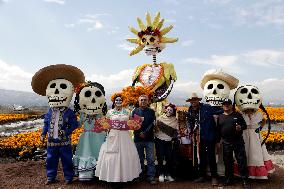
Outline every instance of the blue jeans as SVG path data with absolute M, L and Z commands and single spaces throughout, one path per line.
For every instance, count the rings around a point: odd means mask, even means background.
M 146 141 L 148 142 L 136 142 L 135 144 L 139 155 L 142 172 L 143 173 L 145 173 L 145 166 L 144 164 L 145 156 L 144 152 L 146 152 L 147 168 L 147 179 L 149 180 L 153 180 L 155 176 L 155 166 L 154 149 L 154 142 L 150 142 Z
M 57 171 L 58 167 L 59 159 L 61 159 L 65 180 L 72 181 L 73 179 L 74 174 L 72 158 L 73 154 L 72 153 L 72 149 L 71 145 L 67 145 L 65 146 L 60 146 L 48 147 L 47 150 L 46 169 L 47 176 L 49 180 L 53 180 L 55 179 L 57 175 Z

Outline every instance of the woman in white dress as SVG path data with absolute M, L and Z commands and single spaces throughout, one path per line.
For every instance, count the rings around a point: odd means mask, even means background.
M 244 139 L 247 158 L 248 169 L 249 173 L 249 178 L 254 179 L 268 179 L 268 175 L 269 173 L 273 173 L 275 170 L 273 164 L 269 155 L 266 148 L 265 144 L 261 145 L 262 139 L 262 135 L 261 137 L 260 131 L 265 124 L 265 120 L 263 117 L 262 113 L 261 113 L 256 110 L 252 109 L 248 109 L 242 112 L 243 117 L 245 120 L 247 125 L 247 129 L 243 131 L 243 137 Z M 260 127 L 259 125 L 260 122 Z
M 96 169 L 95 174 L 99 179 L 109 182 L 126 182 L 131 181 L 139 176 L 141 172 L 141 168 L 140 161 L 137 150 L 134 143 L 128 130 L 110 129 L 106 140 L 103 144 L 100 151 Z M 131 115 L 129 110 L 122 106 L 123 97 L 117 93 L 113 100 L 113 109 L 108 111 L 106 117 L 111 121 L 118 121 L 122 123 L 129 120 Z

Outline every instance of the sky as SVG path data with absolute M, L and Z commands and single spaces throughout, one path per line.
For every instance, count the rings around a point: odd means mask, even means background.
M 0 88 L 33 92 L 30 85 L 32 76 L 41 68 L 52 64 L 71 64 L 81 69 L 88 80 L 99 82 L 105 87 L 106 93 L 111 93 L 131 84 L 131 78 L 136 66 L 152 62 L 152 58 L 148 56 L 143 52 L 130 57 L 129 53 L 134 46 L 124 39 L 135 36 L 129 31 L 128 26 L 139 28 L 135 18 L 140 17 L 145 23 L 145 13 L 149 12 L 153 18 L 159 10 L 166 26 L 171 24 L 175 27 L 166 36 L 171 37 L 179 37 L 178 43 L 169 44 L 157 57 L 158 62 L 166 61 L 174 64 L 178 79 L 170 96 L 187 99 L 190 93 L 196 91 L 202 96 L 202 90 L 199 85 L 203 75 L 207 70 L 221 68 L 240 80 L 240 84 L 253 84 L 260 88 L 265 102 L 274 103 L 284 103 L 284 0 L 160 0 L 151 1 L 143 0 L 138 1 L 128 0 L 114 1 L 106 0 L 0 0 Z

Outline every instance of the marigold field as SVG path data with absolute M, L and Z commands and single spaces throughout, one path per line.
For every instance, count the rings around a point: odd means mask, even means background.
M 5 123 L 17 121 L 22 121 L 32 118 L 36 118 L 39 116 L 37 115 L 21 114 L 0 114 L 0 125 Z
M 37 148 L 43 148 L 46 144 L 41 142 L 40 139 L 41 130 L 37 130 L 39 131 L 16 134 L 7 138 L 0 140 L 0 156 L 13 157 L 23 156 L 31 153 Z M 276 144 L 282 146 L 284 145 L 284 132 L 271 132 L 266 142 L 269 149 Z M 267 109 L 272 121 L 279 122 L 284 122 L 284 108 L 275 108 L 269 107 Z M 4 114 L 6 115 L 0 114 L 0 122 L 8 119 L 8 118 L 12 121 L 26 119 L 28 119 L 27 115 L 19 114 Z M 73 132 L 72 137 L 72 144 L 75 145 L 77 144 L 81 133 L 83 132 L 83 128 L 78 128 Z M 178 110 L 185 111 L 189 108 L 187 107 L 178 107 Z M 263 131 L 262 133 L 263 139 L 267 135 L 267 131 Z
M 284 122 L 284 107 L 266 107 L 266 109 L 272 122 Z M 188 107 L 181 106 L 177 108 L 178 110 L 183 111 L 188 111 Z M 262 112 L 265 115 L 261 110 L 258 111 Z

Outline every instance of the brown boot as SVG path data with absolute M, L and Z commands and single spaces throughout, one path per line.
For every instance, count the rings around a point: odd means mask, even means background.
M 211 184 L 213 185 L 211 186 L 218 186 L 218 182 L 217 178 L 212 178 Z

